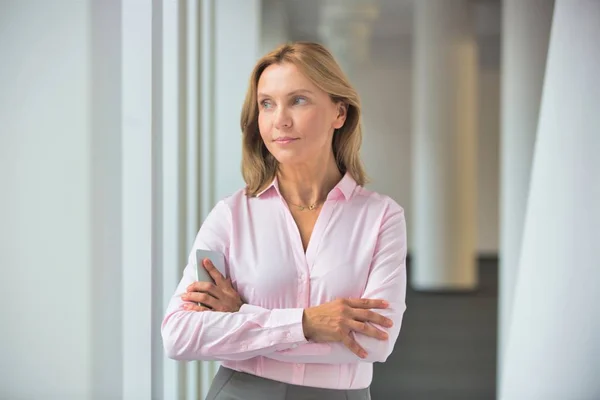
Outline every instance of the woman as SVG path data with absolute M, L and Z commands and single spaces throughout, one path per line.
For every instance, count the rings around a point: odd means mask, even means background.
M 364 189 L 365 175 L 359 155 L 361 139 L 360 108 L 358 96 L 328 51 L 318 44 L 301 42 L 282 46 L 262 58 L 253 71 L 241 118 L 243 137 L 243 175 L 247 186 L 217 204 L 200 229 L 182 279 L 170 303 L 162 325 L 163 344 L 169 357 L 180 360 L 222 360 L 222 365 L 211 386 L 208 399 L 370 399 L 369 387 L 372 380 L 373 362 L 384 362 L 391 352 L 398 336 L 405 307 L 406 274 L 405 270 L 406 232 L 403 209 L 388 197 Z M 194 282 L 195 249 L 214 250 L 225 254 L 227 279 L 207 260 L 202 263 L 216 283 Z

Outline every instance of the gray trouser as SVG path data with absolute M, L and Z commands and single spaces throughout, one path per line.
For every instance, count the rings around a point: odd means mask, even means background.
M 369 388 L 349 390 L 340 390 L 309 387 L 290 384 L 268 379 L 237 371 L 221 366 L 216 375 L 213 381 L 206 400 L 322 400 L 371 400 Z

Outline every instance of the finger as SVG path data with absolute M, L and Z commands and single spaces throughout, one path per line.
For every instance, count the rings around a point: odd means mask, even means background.
M 342 339 L 342 343 L 351 351 L 355 354 L 362 359 L 366 358 L 367 356 L 367 352 L 358 343 L 354 338 L 351 332 L 347 335 L 345 335 Z
M 379 325 L 383 327 L 387 327 L 389 328 L 393 326 L 393 321 L 386 317 L 373 311 L 361 309 L 353 309 L 353 315 L 354 319 L 359 321 L 366 322 L 371 322 Z
M 224 276 L 221 274 L 211 261 L 211 260 L 207 258 L 203 260 L 203 265 L 204 267 L 207 271 L 216 284 L 219 285 L 225 280 Z
M 382 299 L 346 299 L 347 304 L 354 308 L 358 308 L 369 309 L 373 308 L 384 309 L 389 307 L 389 303 Z
M 186 289 L 187 292 L 203 292 L 211 294 L 214 297 L 219 298 L 219 292 L 217 286 L 211 282 L 196 281 L 189 285 Z
M 233 287 L 233 283 L 232 282 L 231 277 L 226 277 L 228 278 L 225 278 L 222 285 L 224 286 L 223 290 L 229 290 L 233 292 L 237 293 L 236 289 Z
M 387 332 L 381 330 L 376 328 L 372 325 L 364 322 L 356 321 L 348 321 L 348 326 L 352 331 L 360 333 L 380 340 L 385 340 L 389 338 Z
M 182 300 L 186 301 L 200 304 L 200 303 L 213 309 L 218 305 L 218 300 L 212 296 L 206 293 L 198 292 L 190 292 L 182 295 Z
M 206 307 L 192 303 L 185 303 L 183 306 L 184 310 L 189 311 L 199 312 L 206 311 L 210 311 L 210 309 Z

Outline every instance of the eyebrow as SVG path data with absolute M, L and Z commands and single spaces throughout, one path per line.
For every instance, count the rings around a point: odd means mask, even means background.
M 305 89 L 299 89 L 288 93 L 286 97 L 290 97 L 297 94 L 304 93 L 309 94 L 313 94 L 313 92 L 309 90 Z M 267 94 L 258 92 L 257 97 L 271 97 Z

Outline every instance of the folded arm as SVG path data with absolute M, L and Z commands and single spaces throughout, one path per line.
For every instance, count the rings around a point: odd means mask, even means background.
M 390 328 L 373 325 L 378 329 L 388 332 L 388 340 L 382 340 L 354 332 L 355 339 L 361 347 L 367 351 L 367 358 L 360 358 L 343 344 L 339 342 L 327 343 L 307 343 L 292 349 L 279 350 L 265 356 L 280 361 L 300 363 L 314 363 L 335 364 L 365 362 L 384 362 L 392 352 L 400 331 L 403 315 L 406 309 L 405 299 L 406 289 L 406 255 L 407 249 L 405 220 L 403 210 L 395 203 L 388 212 L 382 224 L 372 262 L 371 269 L 366 287 L 361 298 L 376 299 L 382 299 L 389 302 L 389 307 L 385 309 L 372 310 L 392 320 L 394 325 Z M 264 309 L 246 305 L 239 311 L 257 313 Z
M 302 308 L 265 310 L 251 313 L 204 312 L 188 311 L 183 309 L 184 301 L 176 294 L 171 300 L 168 310 L 161 327 L 164 347 L 168 357 L 179 360 L 242 360 L 293 348 L 297 345 L 307 343 L 302 329 Z M 187 285 L 194 282 L 192 268 L 188 266 L 176 293 L 184 292 Z
M 168 306 L 161 327 L 164 349 L 169 358 L 181 360 L 241 360 L 285 350 L 307 343 L 303 331 L 302 322 L 303 308 L 290 309 L 258 310 L 252 313 L 200 312 L 184 310 L 184 305 L 189 303 L 182 300 L 180 296 L 186 292 L 186 287 L 195 281 L 195 249 L 215 250 L 228 255 L 229 236 L 231 229 L 231 212 L 225 203 L 220 202 L 211 212 L 202 226 L 196 238 L 181 280 Z

